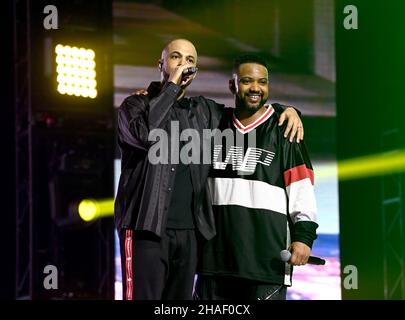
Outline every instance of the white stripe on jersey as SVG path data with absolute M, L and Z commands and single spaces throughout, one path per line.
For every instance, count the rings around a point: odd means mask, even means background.
M 289 201 L 289 212 L 291 217 L 294 224 L 299 221 L 316 221 L 316 211 L 317 213 L 316 201 L 314 191 L 314 187 L 311 182 L 310 178 L 306 178 L 292 183 L 286 188 Z
M 258 209 L 263 209 L 275 211 L 283 214 L 287 214 L 287 197 L 284 189 L 261 181 L 236 178 L 212 178 L 208 178 L 208 183 L 213 205 L 237 205 L 249 208 Z

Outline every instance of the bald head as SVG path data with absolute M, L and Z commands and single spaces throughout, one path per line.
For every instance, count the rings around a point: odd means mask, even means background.
M 183 52 L 193 57 L 196 64 L 197 60 L 197 52 L 195 47 L 192 42 L 186 39 L 176 39 L 171 41 L 163 48 L 161 56 L 161 57 L 163 61 L 166 57 L 166 56 L 173 52 L 177 51 L 178 52 Z
M 161 75 L 161 83 L 168 81 L 171 74 L 175 73 L 179 66 L 196 67 L 197 63 L 197 52 L 195 47 L 191 41 L 184 39 L 175 39 L 168 43 L 164 48 L 162 52 L 161 57 L 158 62 Z M 185 89 L 191 82 L 194 79 L 195 75 L 189 78 L 187 82 L 182 83 L 181 87 Z

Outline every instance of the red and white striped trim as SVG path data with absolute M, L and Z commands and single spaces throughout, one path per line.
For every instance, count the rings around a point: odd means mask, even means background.
M 237 129 L 240 132 L 244 134 L 249 132 L 253 130 L 258 126 L 270 118 L 274 111 L 273 107 L 271 105 L 266 106 L 267 108 L 266 112 L 258 119 L 251 124 L 247 126 L 245 126 L 235 117 L 235 113 L 233 114 L 232 119 L 234 125 Z
M 302 165 L 294 167 L 284 172 L 284 176 L 285 186 L 287 187 L 292 183 L 308 178 L 309 178 L 313 186 L 314 184 L 314 173 L 312 169 L 307 168 L 305 164 L 302 164 Z
M 132 268 L 133 260 L 133 254 L 132 250 L 133 246 L 133 230 L 126 229 L 125 234 L 125 263 L 126 285 L 125 300 L 133 300 L 133 272 Z

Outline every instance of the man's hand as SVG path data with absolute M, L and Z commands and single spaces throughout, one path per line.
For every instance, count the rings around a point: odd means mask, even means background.
M 298 266 L 303 265 L 305 265 L 308 261 L 311 251 L 310 247 L 305 244 L 301 242 L 293 242 L 290 247 L 291 254 L 290 263 L 292 265 Z
M 193 65 L 189 63 L 185 63 L 185 64 L 177 66 L 178 67 L 174 68 L 169 76 L 168 81 L 170 81 L 180 86 L 183 86 L 194 79 L 195 75 L 195 74 L 188 76 L 184 77 L 183 75 L 183 71 L 187 68 L 192 67 Z
M 296 135 L 296 140 L 298 144 L 304 137 L 304 130 L 302 122 L 296 111 L 293 107 L 288 107 L 281 115 L 279 121 L 279 125 L 280 127 L 287 118 L 288 122 L 284 135 L 287 139 L 287 137 L 290 132 L 290 136 L 289 140 L 291 143 Z
M 142 95 L 147 96 L 148 94 L 147 90 L 145 89 L 139 89 L 131 93 L 131 95 Z

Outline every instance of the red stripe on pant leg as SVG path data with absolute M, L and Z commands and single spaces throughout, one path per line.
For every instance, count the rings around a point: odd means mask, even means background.
M 125 300 L 133 300 L 133 272 L 132 268 L 133 258 L 133 254 L 132 250 L 133 246 L 133 231 L 127 229 L 125 235 L 125 260 L 126 280 L 125 278 L 126 283 L 126 287 Z

